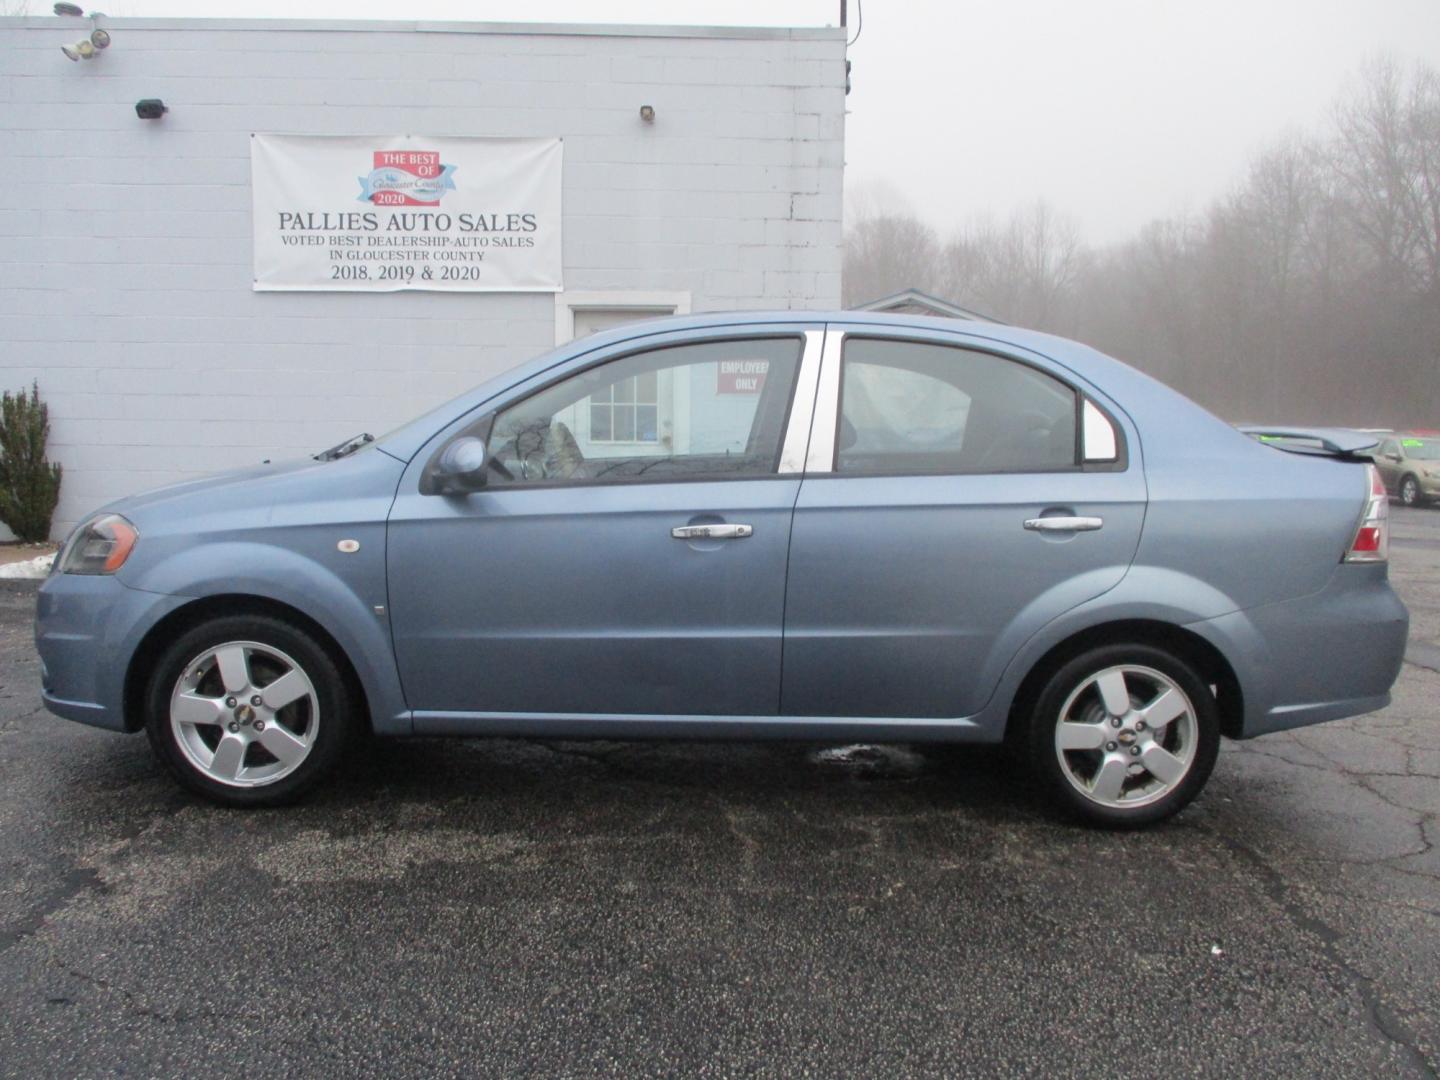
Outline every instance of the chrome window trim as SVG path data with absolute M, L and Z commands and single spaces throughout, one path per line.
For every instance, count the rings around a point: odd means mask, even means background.
M 806 470 L 807 451 L 812 435 L 812 420 L 815 411 L 817 386 L 827 332 L 821 329 L 803 331 L 804 345 L 777 472 L 781 475 L 799 474 Z
M 810 474 L 828 474 L 834 471 L 839 410 L 841 360 L 845 331 L 827 330 L 820 359 L 818 385 L 815 400 L 807 454 L 805 460 L 805 473 Z

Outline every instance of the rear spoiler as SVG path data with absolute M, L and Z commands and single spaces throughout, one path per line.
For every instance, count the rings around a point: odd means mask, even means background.
M 1369 460 L 1371 451 L 1379 444 L 1380 439 L 1374 434 L 1341 428 L 1320 428 L 1243 425 L 1238 429 L 1261 442 L 1272 445 L 1278 449 L 1293 453 L 1335 457 L 1352 460 Z

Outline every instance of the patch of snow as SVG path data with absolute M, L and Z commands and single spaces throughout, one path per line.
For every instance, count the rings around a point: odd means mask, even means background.
M 817 750 L 810 755 L 810 760 L 817 765 L 846 767 L 858 772 L 891 775 L 915 774 L 923 771 L 926 763 L 923 756 L 902 746 L 862 743 Z
M 44 579 L 49 573 L 55 556 L 51 554 L 45 554 L 28 560 L 6 564 L 0 564 L 0 579 Z

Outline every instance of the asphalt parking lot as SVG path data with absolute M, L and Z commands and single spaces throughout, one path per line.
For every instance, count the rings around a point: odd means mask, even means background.
M 709 1075 L 964 1074 L 1435 1076 L 1440 1058 L 1440 510 L 1396 510 L 1391 572 L 1412 613 L 1412 652 L 1387 712 L 1225 747 L 1208 791 L 1173 823 L 1141 834 L 1102 834 L 1057 822 L 994 752 L 895 748 L 829 756 L 809 746 L 421 741 L 381 745 L 317 798 L 285 811 L 221 811 L 182 794 L 152 761 L 144 741 L 82 728 L 41 711 L 30 630 L 34 585 L 5 584 L 0 614 L 0 1076 L 217 1075 Z

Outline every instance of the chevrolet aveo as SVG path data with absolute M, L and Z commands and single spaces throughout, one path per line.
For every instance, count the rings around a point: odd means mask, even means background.
M 1357 458 L 1375 440 L 1342 432 L 1273 432 L 1257 442 L 1136 370 L 1070 341 L 992 325 L 849 313 L 724 315 L 649 322 L 579 340 L 486 384 L 379 440 L 363 436 L 312 458 L 193 481 L 112 503 L 73 531 L 39 595 L 36 630 L 46 706 L 65 718 L 148 737 L 159 757 L 188 788 L 229 805 L 279 804 L 315 786 L 356 736 L 661 737 L 1010 743 L 1060 804 L 1096 824 L 1140 825 L 1174 814 L 1206 784 L 1222 735 L 1240 739 L 1382 708 L 1401 664 L 1409 617 L 1387 582 L 1386 497 L 1373 469 Z

